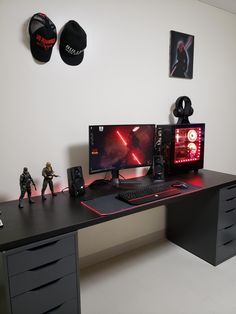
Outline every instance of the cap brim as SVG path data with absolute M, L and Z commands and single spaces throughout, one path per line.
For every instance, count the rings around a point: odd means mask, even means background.
M 39 49 L 41 48 L 37 46 L 36 43 L 31 40 L 30 43 L 31 52 L 33 57 L 37 60 L 44 63 L 49 61 L 51 57 L 52 53 L 52 48 L 46 51 L 43 49 Z
M 84 55 L 84 51 L 79 54 L 80 55 L 74 56 L 66 55 L 64 51 L 64 50 L 60 44 L 59 49 L 61 58 L 66 64 L 71 65 L 73 66 L 78 65 L 83 61 Z

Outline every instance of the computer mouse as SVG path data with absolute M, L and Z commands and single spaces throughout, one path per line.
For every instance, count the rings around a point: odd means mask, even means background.
M 177 188 L 183 189 L 187 189 L 188 187 L 189 186 L 185 183 L 183 182 L 178 182 L 174 183 L 170 186 Z

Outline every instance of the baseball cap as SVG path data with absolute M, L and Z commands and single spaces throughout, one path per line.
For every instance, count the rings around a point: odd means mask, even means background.
M 62 59 L 66 64 L 71 65 L 77 65 L 81 63 L 83 59 L 84 55 L 84 49 L 86 48 L 87 44 L 87 36 L 85 32 L 81 26 L 75 21 L 73 20 L 69 20 L 65 25 L 62 31 L 60 38 L 60 43 L 59 47 L 60 55 Z
M 47 62 L 50 60 L 52 52 L 53 47 L 56 42 L 57 38 L 57 34 L 56 27 L 52 21 L 43 13 L 37 13 L 32 16 L 32 17 L 29 24 L 30 44 L 31 52 L 34 58 L 42 62 Z

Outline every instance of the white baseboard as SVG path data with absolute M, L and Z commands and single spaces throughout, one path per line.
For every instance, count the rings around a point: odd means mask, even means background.
M 165 230 L 161 230 L 144 236 L 115 246 L 96 253 L 86 256 L 80 258 L 79 260 L 80 268 L 85 268 L 114 257 L 125 253 L 143 246 L 153 243 L 162 239 L 164 239 L 165 235 Z

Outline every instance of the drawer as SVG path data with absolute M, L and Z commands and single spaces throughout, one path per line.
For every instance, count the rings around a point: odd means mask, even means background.
M 55 309 L 59 306 L 68 301 L 72 299 L 77 299 L 77 285 L 76 274 L 74 273 L 57 280 L 27 292 L 16 297 L 11 299 L 12 305 L 12 314 L 39 314 L 46 313 L 50 310 Z
M 219 213 L 218 224 L 218 229 L 222 229 L 231 225 L 232 225 L 236 223 L 236 208 L 235 208 L 228 210 L 224 211 L 220 211 Z
M 59 305 L 59 306 L 54 307 L 54 308 L 42 313 L 43 314 L 79 314 L 80 312 L 78 308 L 77 299 L 74 299 L 69 301 Z
M 71 255 L 66 257 L 32 269 L 27 271 L 23 273 L 18 274 L 9 278 L 10 288 L 10 294 L 12 298 L 18 295 L 43 285 L 47 283 L 63 277 L 66 275 L 76 272 L 76 264 L 75 255 Z
M 234 225 L 230 225 L 219 231 L 218 232 L 218 237 L 217 241 L 218 245 L 222 245 L 232 240 L 236 239 L 236 224 L 232 224 Z
M 223 245 L 222 246 L 218 246 L 216 252 L 216 264 L 218 264 L 231 257 L 235 255 L 236 253 L 236 240 L 232 240 L 232 241 L 227 242 Z
M 236 184 L 234 185 L 228 186 L 224 188 L 220 189 L 220 201 L 225 201 L 223 200 L 229 199 L 236 196 Z
M 236 208 L 236 185 L 232 185 L 225 188 L 220 189 L 220 203 L 219 201 L 220 207 L 220 211 L 224 211 L 234 209 L 232 208 Z
M 219 210 L 222 211 L 228 211 L 236 208 L 236 196 L 234 197 L 232 197 L 225 200 L 220 201 L 220 203 Z
M 14 254 L 10 254 L 7 258 L 8 270 L 10 276 L 20 273 L 45 264 L 50 262 L 55 261 L 63 257 L 70 255 L 75 254 L 75 241 L 74 236 L 71 236 L 56 240 L 51 242 L 45 241 L 37 244 L 29 248 Z

